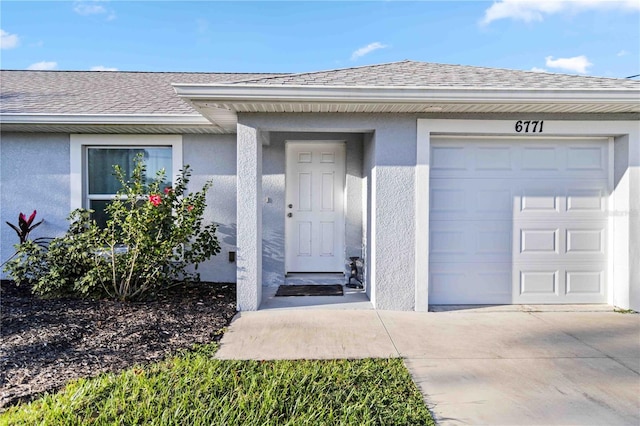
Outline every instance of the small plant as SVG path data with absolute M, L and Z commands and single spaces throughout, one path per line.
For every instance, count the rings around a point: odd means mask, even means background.
M 0 265 L 0 267 L 8 264 L 13 263 L 19 272 L 19 276 L 23 277 L 32 276 L 30 269 L 31 265 L 26 261 L 26 257 L 31 256 L 39 256 L 35 254 L 46 250 L 49 242 L 53 238 L 42 237 L 34 239 L 33 241 L 28 238 L 31 231 L 43 223 L 44 219 L 34 224 L 33 225 L 37 212 L 35 209 L 28 219 L 21 211 L 18 217 L 18 226 L 7 221 L 6 223 L 16 232 L 19 238 L 19 243 L 16 247 L 16 252 Z M 23 256 L 15 259 L 18 255 Z
M 29 235 L 31 231 L 43 223 L 44 219 L 34 224 L 32 223 L 35 219 L 37 212 L 35 209 L 28 219 L 26 217 L 21 211 L 18 218 L 18 224 L 17 226 L 7 221 L 6 223 L 16 232 L 19 238 L 21 244 L 27 241 Z

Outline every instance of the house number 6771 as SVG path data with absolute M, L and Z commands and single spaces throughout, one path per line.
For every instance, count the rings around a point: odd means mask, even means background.
M 544 121 L 540 120 L 540 121 L 534 120 L 536 121 L 526 121 L 518 120 L 515 125 L 515 131 L 518 133 L 543 133 L 543 125 Z

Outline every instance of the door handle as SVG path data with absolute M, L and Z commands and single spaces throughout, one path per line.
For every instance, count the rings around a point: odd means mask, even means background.
M 289 209 L 293 208 L 293 205 L 292 204 L 288 204 L 288 208 L 291 208 Z
M 287 215 L 287 217 L 291 218 L 293 215 L 290 211 Z

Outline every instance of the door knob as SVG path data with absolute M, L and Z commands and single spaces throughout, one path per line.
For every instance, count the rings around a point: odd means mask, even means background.
M 291 218 L 293 216 L 291 212 L 287 214 L 287 217 Z
M 288 208 L 293 208 L 293 205 L 292 204 L 288 204 Z

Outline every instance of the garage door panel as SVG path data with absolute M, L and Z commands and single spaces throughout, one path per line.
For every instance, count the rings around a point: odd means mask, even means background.
M 596 263 L 600 265 L 605 265 L 607 260 L 606 243 L 607 238 L 606 225 L 596 222 L 586 222 L 562 221 L 558 223 L 550 223 L 532 222 L 515 227 L 513 233 L 513 262 L 554 262 L 558 261 L 567 262 L 579 261 Z
M 430 217 L 434 220 L 483 220 L 508 219 L 513 216 L 514 201 L 511 189 L 500 179 L 488 179 L 480 181 L 472 179 L 433 179 L 430 194 Z
M 511 250 L 512 242 L 511 227 L 503 221 L 446 221 L 438 222 L 432 229 L 429 236 L 430 258 L 431 262 L 509 262 L 512 257 Z
M 598 182 L 583 182 L 579 185 L 574 183 L 566 190 L 565 205 L 565 210 L 571 214 L 579 215 L 586 213 L 590 219 L 605 217 L 607 188 L 602 185 L 598 185 Z
M 546 267 L 542 271 L 529 267 L 525 269 L 518 271 L 520 273 L 514 278 L 518 280 L 518 291 L 521 296 L 529 297 L 543 297 L 548 300 L 551 298 L 556 298 L 560 295 L 559 271 Z
M 573 145 L 567 147 L 566 170 L 569 172 L 568 175 L 572 175 L 576 172 L 580 173 L 584 171 L 589 171 L 589 176 L 593 176 L 595 171 L 602 177 L 606 177 L 607 152 L 605 147 L 592 144 L 587 145 Z
M 575 263 L 551 263 L 541 264 L 529 263 L 525 264 L 515 263 L 513 272 L 514 290 L 514 303 L 602 303 L 605 297 L 606 269 L 600 266 L 581 262 Z
M 467 268 L 461 262 L 452 264 L 438 264 L 433 266 L 430 271 L 430 299 L 432 304 L 506 304 L 511 303 L 511 272 L 509 263 L 488 266 L 483 264 L 478 264 L 472 269 Z
M 582 269 L 571 270 L 574 268 L 567 268 L 565 273 L 566 289 L 566 294 L 572 296 L 580 297 L 585 295 L 597 298 L 600 296 L 604 295 L 604 287 L 605 271 L 601 269 L 599 270 L 586 271 Z
M 513 152 L 512 147 L 505 145 L 499 146 L 479 146 L 475 149 L 474 162 L 474 169 L 477 171 L 498 171 L 503 172 L 512 170 L 513 164 L 512 158 Z
M 433 146 L 431 153 L 431 166 L 432 172 L 446 176 L 454 173 L 457 171 L 463 171 L 467 170 L 468 166 L 467 156 L 469 155 L 469 150 L 464 145 L 452 143 L 445 146 Z
M 487 178 L 503 176 L 505 171 L 516 174 L 520 177 L 538 179 L 555 178 L 596 178 L 607 179 L 608 150 L 604 139 L 594 139 L 581 141 L 557 139 L 541 139 L 529 140 L 517 139 L 487 140 L 479 139 L 467 140 L 463 138 L 451 139 L 447 138 L 447 142 L 432 148 L 431 165 L 433 177 L 450 177 Z
M 548 227 L 529 227 L 520 229 L 519 242 L 518 246 L 520 254 L 531 254 L 536 255 L 543 254 L 555 256 L 559 253 L 561 243 L 560 242 L 560 233 L 558 228 Z
M 602 226 L 576 223 L 566 228 L 566 242 L 565 249 L 567 254 L 574 254 L 583 258 L 588 254 L 593 255 L 604 261 L 606 234 L 606 229 Z
M 607 251 L 608 144 L 606 139 L 502 139 L 498 140 L 466 138 L 435 138 L 432 143 L 432 167 L 430 175 L 430 286 L 433 303 L 606 303 Z

